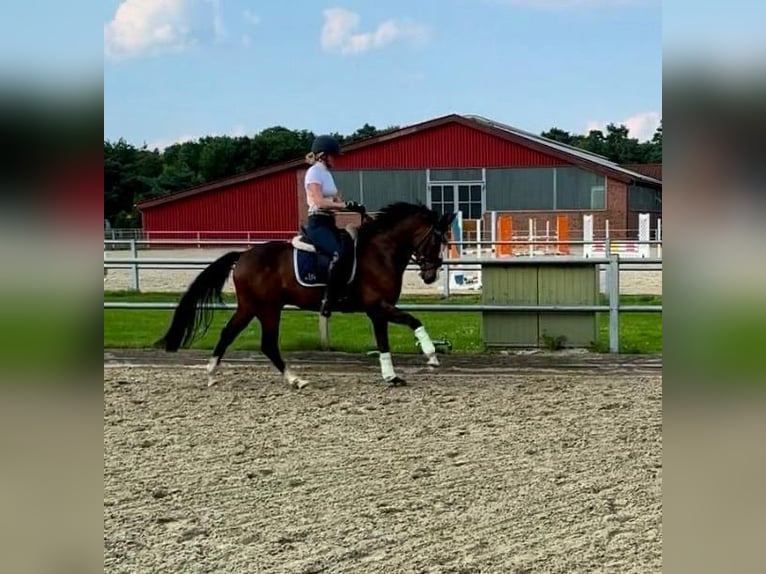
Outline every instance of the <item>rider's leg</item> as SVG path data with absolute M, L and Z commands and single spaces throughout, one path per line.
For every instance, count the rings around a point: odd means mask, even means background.
M 335 299 L 335 295 L 340 289 L 339 280 L 342 280 L 342 267 L 338 265 L 342 254 L 340 242 L 332 219 L 320 215 L 309 218 L 307 230 L 310 234 L 310 238 L 319 251 L 327 258 L 324 262 L 329 261 L 326 287 L 320 311 L 323 316 L 330 317 L 330 307 Z

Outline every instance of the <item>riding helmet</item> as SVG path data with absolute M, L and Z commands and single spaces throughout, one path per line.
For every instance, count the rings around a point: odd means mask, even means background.
M 337 140 L 333 137 L 329 135 L 320 135 L 314 139 L 311 151 L 317 155 L 321 153 L 328 155 L 340 155 L 340 146 Z

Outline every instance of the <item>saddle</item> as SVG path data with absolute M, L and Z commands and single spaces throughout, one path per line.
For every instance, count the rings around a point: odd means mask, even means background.
M 316 253 L 317 249 L 309 238 L 306 230 L 304 226 L 300 226 L 301 234 L 295 236 L 291 239 L 291 243 L 295 249 L 312 253 Z M 356 244 L 358 229 L 358 225 L 348 224 L 344 230 L 340 230 L 341 240 L 345 240 L 343 236 L 344 232 L 347 233 L 352 243 Z
M 325 287 L 328 274 L 327 263 L 320 262 L 326 257 L 321 257 L 315 246 L 307 236 L 305 228 L 301 226 L 301 234 L 295 236 L 289 241 L 294 248 L 293 258 L 295 277 L 299 284 L 306 287 Z M 338 262 L 339 267 L 338 271 L 348 286 L 355 279 L 357 263 L 356 244 L 358 225 L 348 225 L 345 229 L 339 230 L 339 237 L 344 247 L 342 260 Z

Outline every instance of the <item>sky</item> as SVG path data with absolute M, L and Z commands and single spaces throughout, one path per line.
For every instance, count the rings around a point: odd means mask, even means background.
M 208 135 L 247 135 L 273 126 L 349 134 L 367 122 L 379 128 L 412 124 L 450 113 L 477 114 L 537 133 L 555 127 L 579 134 L 613 123 L 628 125 L 631 136 L 645 141 L 654 133 L 662 114 L 662 8 L 660 0 L 390 0 L 384 2 L 341 0 L 106 0 L 103 16 L 104 54 L 104 138 L 113 141 L 122 138 L 135 145 L 163 146 Z

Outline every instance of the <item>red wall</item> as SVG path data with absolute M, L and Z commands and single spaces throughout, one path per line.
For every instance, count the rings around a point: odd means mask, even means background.
M 147 232 L 168 231 L 203 231 L 260 232 L 261 238 L 289 238 L 306 216 L 303 176 L 308 166 L 283 170 L 284 171 L 143 209 L 143 227 Z M 403 169 L 513 167 L 549 167 L 569 164 L 556 158 L 460 124 L 447 124 L 349 152 L 338 159 L 336 169 Z M 609 218 L 614 227 L 625 228 L 628 223 L 625 185 L 610 179 L 607 191 L 607 210 L 597 215 Z M 518 212 L 520 219 L 530 214 Z M 571 229 L 577 231 L 576 223 Z
M 221 188 L 145 209 L 143 213 L 143 226 L 146 231 L 185 231 L 204 232 L 209 231 L 260 232 L 264 238 L 278 238 L 289 237 L 297 228 L 298 214 L 295 191 L 296 179 L 294 171 L 286 171 Z
M 567 163 L 558 159 L 459 124 L 449 124 L 377 144 L 350 152 L 338 159 L 337 169 L 403 169 L 509 167 L 540 167 L 562 165 Z

